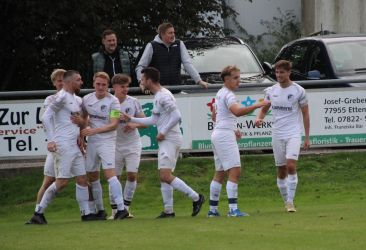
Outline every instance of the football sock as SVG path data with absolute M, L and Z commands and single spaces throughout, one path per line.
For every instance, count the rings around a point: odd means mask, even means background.
M 277 177 L 277 185 L 284 202 L 287 202 L 288 193 L 288 189 L 287 180 L 286 178 L 282 179 L 281 179 Z
M 287 180 L 288 186 L 288 193 L 287 202 L 293 203 L 298 182 L 298 177 L 296 172 L 295 174 L 291 175 L 292 174 L 288 174 Z
M 124 194 L 124 202 L 125 206 L 130 206 L 131 202 L 133 198 L 134 193 L 136 189 L 137 183 L 137 181 L 135 181 L 131 182 L 127 180 L 125 185 Z
M 56 183 L 54 182 L 47 188 L 44 194 L 38 207 L 37 213 L 44 213 L 45 210 L 49 203 L 51 203 L 54 198 L 55 198 L 57 191 Z
M 89 191 L 87 186 L 85 187 L 76 184 L 76 199 L 79 205 L 80 211 L 81 211 L 81 215 L 86 215 L 90 214 L 89 203 Z
M 114 200 L 117 205 L 117 209 L 119 210 L 123 210 L 125 209 L 124 207 L 123 200 L 122 187 L 117 177 L 115 176 L 114 176 L 108 179 L 109 186 L 109 189 L 112 195 L 113 200 Z
M 197 192 L 196 192 L 191 188 L 182 180 L 177 177 L 176 176 L 170 184 L 173 188 L 179 191 L 184 193 L 194 201 L 198 201 L 199 200 L 199 196 Z
M 97 211 L 102 210 L 104 210 L 103 199 L 103 194 L 102 187 L 99 179 L 95 181 L 91 182 L 91 187 L 93 196 L 95 203 L 95 204 Z
M 212 211 L 213 212 L 218 210 L 218 207 L 221 190 L 222 186 L 219 182 L 212 180 L 210 186 L 210 201 L 209 199 L 210 211 Z
M 163 200 L 164 208 L 164 212 L 169 214 L 173 212 L 173 188 L 170 184 L 163 182 L 161 182 L 161 191 Z
M 235 210 L 239 207 L 237 206 L 238 188 L 238 184 L 230 181 L 227 181 L 226 189 L 228 198 L 229 208 L 231 210 Z

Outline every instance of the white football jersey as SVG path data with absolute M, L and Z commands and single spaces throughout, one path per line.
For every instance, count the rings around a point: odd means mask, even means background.
M 234 93 L 226 87 L 224 85 L 217 93 L 215 99 L 216 119 L 215 128 L 220 129 L 225 129 L 236 130 L 237 128 L 237 119 L 235 115 L 229 110 L 230 106 L 238 102 Z
M 84 111 L 88 113 L 89 117 L 89 126 L 92 128 L 99 128 L 109 124 L 110 120 L 110 115 L 113 109 L 115 111 L 120 111 L 120 104 L 118 99 L 113 95 L 109 93 L 102 99 L 97 99 L 95 92 L 93 92 L 83 97 L 83 107 Z M 115 139 L 116 137 L 116 129 L 108 132 L 96 134 L 88 137 L 88 142 L 99 142 L 104 140 Z
M 81 114 L 82 110 L 82 99 L 74 94 L 61 90 L 56 94 L 55 99 L 49 106 L 55 113 L 54 120 L 54 138 L 51 139 L 56 142 L 71 141 L 75 143 L 80 133 L 80 129 L 77 124 L 73 123 L 70 118 L 72 114 Z
M 170 91 L 165 88 L 162 87 L 156 94 L 155 92 L 153 103 L 154 103 L 153 112 L 153 113 L 159 117 L 157 121 L 157 128 L 158 132 L 165 128 L 169 120 L 169 116 L 171 112 L 177 109 L 177 106 L 176 101 L 173 95 Z M 169 138 L 174 139 L 178 138 L 182 136 L 179 126 L 179 123 L 174 126 L 165 134 L 165 138 L 167 139 Z
M 129 115 L 129 116 L 136 117 L 143 112 L 140 104 L 138 100 L 135 98 L 127 95 L 126 99 L 120 104 L 120 108 L 121 112 L 122 112 Z M 136 130 L 127 133 L 123 131 L 126 124 L 126 122 L 121 120 L 120 121 L 117 131 L 117 143 L 132 143 L 136 141 L 140 140 L 140 135 L 137 128 Z
M 274 137 L 278 139 L 284 139 L 293 137 L 297 137 L 301 136 L 303 127 L 302 122 L 302 113 L 300 107 L 307 105 L 308 101 L 305 90 L 299 85 L 293 82 L 289 87 L 283 88 L 278 83 L 266 89 L 265 99 L 271 102 L 271 106 L 273 117 L 273 127 L 272 132 Z

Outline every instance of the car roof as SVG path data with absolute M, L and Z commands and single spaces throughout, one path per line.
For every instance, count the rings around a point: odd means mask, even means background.
M 245 44 L 240 38 L 234 37 L 206 37 L 202 38 L 190 38 L 184 41 L 185 44 L 188 49 L 201 48 L 208 48 L 220 45 L 240 44 Z
M 348 41 L 362 40 L 366 40 L 366 34 L 331 34 L 329 35 L 325 35 L 311 36 L 300 38 L 294 41 L 289 43 L 288 45 L 292 44 L 299 41 L 306 41 L 310 40 L 317 41 L 321 41 L 325 43 L 341 42 L 343 41 L 347 42 Z

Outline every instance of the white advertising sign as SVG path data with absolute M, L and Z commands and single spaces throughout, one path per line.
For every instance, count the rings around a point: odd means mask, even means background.
M 359 145 L 366 145 L 366 89 L 344 88 L 342 89 L 317 90 L 307 91 L 310 113 L 310 135 L 312 147 Z M 46 152 L 46 142 L 42 124 L 40 119 L 44 100 L 27 100 L 23 101 L 0 101 L 0 157 L 11 157 L 44 156 Z M 182 149 L 188 151 L 207 151 L 211 150 L 210 138 L 214 124 L 211 119 L 210 109 L 214 100 L 215 93 L 187 94 L 176 95 L 178 105 L 182 115 L 182 121 L 181 128 L 184 140 Z M 241 149 L 271 149 L 271 135 L 272 121 L 271 110 L 267 115 L 263 124 L 260 128 L 255 128 L 254 123 L 258 110 L 244 117 L 239 117 L 237 125 L 242 134 L 242 138 L 238 142 Z M 158 148 L 156 138 L 157 132 L 155 126 L 140 130 L 144 151 L 154 151 Z M 263 99 L 263 92 L 257 91 L 238 91 L 236 95 L 239 102 L 245 106 L 249 106 Z M 147 116 L 151 116 L 152 106 L 152 97 L 148 96 L 140 99 L 144 111 Z

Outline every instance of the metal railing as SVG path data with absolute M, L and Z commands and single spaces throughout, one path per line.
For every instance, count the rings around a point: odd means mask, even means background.
M 366 79 L 331 79 L 329 80 L 317 80 L 295 81 L 299 84 L 304 87 L 310 86 L 312 87 L 316 86 L 316 88 L 327 87 L 331 86 L 334 87 L 343 87 L 347 85 L 351 87 L 366 87 Z M 43 98 L 56 92 L 55 90 L 35 90 L 33 91 L 6 91 L 0 92 L 0 100 L 12 99 L 17 98 Z M 198 85 L 179 85 L 175 86 L 163 86 L 176 93 L 183 91 L 190 91 L 191 94 L 195 91 L 203 92 L 203 88 Z M 273 85 L 273 83 L 267 83 L 252 82 L 248 83 L 241 83 L 239 87 L 240 89 L 251 88 L 263 88 L 268 87 Z M 130 95 L 144 95 L 139 87 L 132 87 L 128 90 Z M 210 84 L 208 87 L 209 90 L 216 90 L 222 87 L 224 84 Z M 85 95 L 94 91 L 94 89 L 83 89 L 80 91 L 80 95 Z

